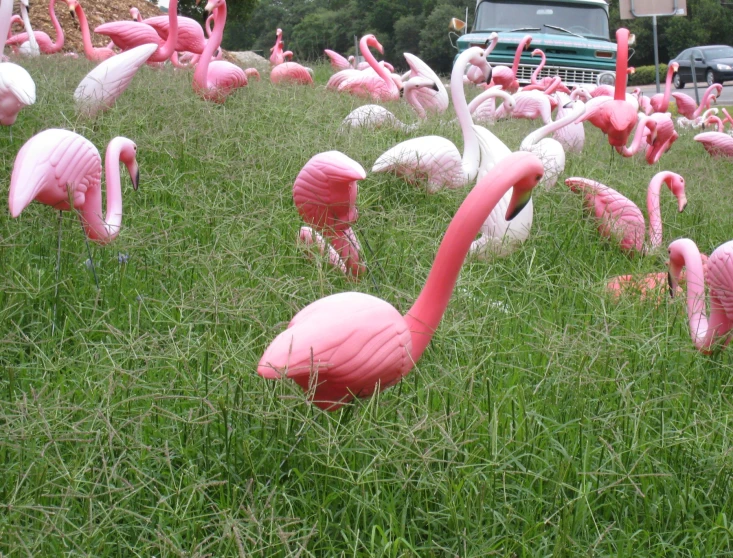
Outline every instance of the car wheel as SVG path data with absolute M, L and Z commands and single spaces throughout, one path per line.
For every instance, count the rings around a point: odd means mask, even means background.
M 673 77 L 673 84 L 676 89 L 682 89 L 685 87 L 685 83 L 681 80 L 679 73 L 675 73 Z
M 712 69 L 708 69 L 706 72 L 706 82 L 709 87 L 715 83 L 715 75 Z

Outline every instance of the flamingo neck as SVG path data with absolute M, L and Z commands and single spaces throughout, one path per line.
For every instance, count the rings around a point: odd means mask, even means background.
M 541 71 L 545 65 L 546 61 L 546 57 L 544 51 L 540 51 L 541 60 L 536 69 L 532 72 L 531 77 L 531 83 L 539 86 L 538 79 L 539 75 Z
M 509 189 L 527 174 L 527 169 L 522 165 L 516 165 L 516 153 L 503 161 L 473 188 L 463 202 L 450 223 L 438 249 L 434 262 L 422 291 L 404 318 L 410 330 L 412 341 L 411 356 L 414 363 L 418 361 L 429 343 L 442 318 L 451 296 L 459 273 L 470 247 L 486 218 Z
M 657 123 L 647 116 L 642 116 L 639 120 L 635 131 L 631 146 L 627 148 L 626 146 L 617 148 L 617 151 L 626 157 L 630 157 L 637 153 L 641 149 L 641 144 L 644 139 L 644 133 L 645 129 L 649 129 L 649 133 L 653 133 L 656 131 Z
M 674 247 L 670 256 L 670 260 L 681 255 L 683 261 L 682 265 L 686 268 L 687 298 L 687 310 L 691 337 L 697 350 L 707 350 L 715 337 L 715 328 L 710 328 L 708 318 L 705 313 L 705 283 L 702 258 L 696 245 L 690 240 L 684 239 L 673 243 Z M 675 266 L 677 270 L 670 270 L 670 274 L 678 278 L 682 266 Z
M 360 40 L 360 49 L 363 56 L 368 63 L 383 80 L 388 84 L 395 84 L 392 80 L 389 72 L 384 66 L 380 65 L 371 52 L 367 42 L 368 40 L 366 36 Z
M 112 241 L 119 233 L 122 221 L 122 203 L 120 173 L 121 138 L 115 138 L 108 145 L 105 156 L 106 194 L 107 198 L 106 205 L 106 215 L 102 218 L 102 193 L 101 184 L 96 188 L 88 188 L 84 205 L 81 209 L 82 222 L 88 237 L 98 242 L 105 243 Z
M 724 126 L 723 122 L 719 117 L 715 116 L 711 116 L 706 119 L 705 123 L 706 125 L 713 124 L 717 125 L 717 131 L 720 133 L 724 133 Z
M 0 0 L 0 56 L 2 55 L 8 35 L 10 31 L 13 8 L 13 0 Z
M 56 0 L 50 0 L 49 7 L 49 14 L 54 28 L 56 33 L 56 40 L 52 44 L 50 53 L 54 53 L 58 52 L 63 48 L 65 40 L 63 30 L 56 16 L 55 11 L 55 6 Z
M 164 44 L 158 48 L 148 60 L 148 62 L 164 62 L 169 59 L 175 50 L 178 36 L 178 17 L 177 12 L 178 0 L 170 0 L 168 8 L 169 22 L 169 27 L 168 36 Z
M 213 54 L 220 46 L 223 36 L 223 31 L 227 15 L 227 7 L 225 1 L 216 8 L 214 15 L 214 24 L 212 32 L 207 42 L 196 67 L 194 74 L 194 82 L 203 89 L 208 89 L 210 85 L 208 79 L 208 70 Z
M 489 55 L 494 49 L 498 43 L 499 39 L 499 37 L 497 33 L 493 33 L 490 37 L 490 43 L 486 49 L 485 52 L 485 57 L 486 59 Z
M 406 88 L 405 97 L 409 103 L 413 108 L 417 114 L 420 119 L 425 119 L 427 116 L 426 112 L 424 108 L 420 102 L 417 96 L 417 88 Z
M 472 180 L 477 175 L 480 155 L 478 139 L 473 128 L 473 121 L 467 105 L 463 83 L 463 76 L 469 60 L 474 54 L 470 48 L 461 54 L 454 65 L 451 75 L 450 87 L 453 104 L 462 132 L 464 143 L 464 148 L 462 160 L 462 165 L 467 181 Z
M 627 69 L 628 67 L 628 41 L 629 33 L 628 29 L 621 28 L 616 31 L 617 45 L 616 76 L 614 100 L 619 100 L 624 101 L 626 97 Z
M 83 43 L 84 51 L 86 56 L 89 60 L 93 60 L 95 55 L 95 49 L 92 43 L 87 19 L 83 9 L 80 4 L 76 3 L 76 13 L 79 20 Z
M 550 122 L 531 133 L 523 140 L 520 146 L 520 150 L 526 151 L 531 149 L 538 142 L 551 133 L 573 122 L 585 113 L 585 105 L 581 103 L 574 103 L 573 109 L 566 115 L 563 115 L 562 117 Z
M 527 35 L 528 36 L 523 37 L 518 45 L 513 62 L 512 71 L 513 75 L 515 79 L 517 74 L 519 64 L 521 57 L 522 52 L 528 43 L 529 44 L 531 41 L 531 36 Z
M 707 88 L 705 92 L 702 100 L 700 104 L 697 108 L 693 113 L 693 119 L 698 117 L 704 110 L 709 109 L 711 101 L 713 96 L 717 97 L 718 84 L 714 84 Z
M 37 42 L 29 19 L 28 10 L 22 2 L 20 5 L 21 15 L 31 48 L 31 52 L 34 54 L 39 54 L 39 47 Z
M 665 82 L 665 88 L 661 104 L 657 112 L 666 112 L 671 94 L 671 87 L 674 71 L 671 63 L 668 69 L 667 74 Z
M 662 225 L 660 205 L 660 195 L 662 183 L 666 183 L 671 190 L 669 181 L 672 179 L 672 173 L 668 172 L 659 172 L 650 181 L 647 193 L 647 208 L 649 223 L 649 240 L 651 248 L 656 248 L 662 245 Z

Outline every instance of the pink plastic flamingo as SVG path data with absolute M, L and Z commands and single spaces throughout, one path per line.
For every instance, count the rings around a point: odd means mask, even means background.
M 330 63 L 334 70 L 338 71 L 348 69 L 353 69 L 354 67 L 353 62 L 355 57 L 351 56 L 347 59 L 338 53 L 332 50 L 328 49 L 324 49 L 325 54 L 329 57 Z
M 154 27 L 147 24 L 129 20 L 109 22 L 95 28 L 95 33 L 109 36 L 114 43 L 122 50 L 128 50 L 143 44 L 155 44 L 159 46 L 148 60 L 148 63 L 166 62 L 176 50 L 178 31 L 178 19 L 177 12 L 178 0 L 170 0 L 168 8 L 169 32 L 167 39 L 163 41 Z
M 651 137 L 653 140 L 656 129 L 657 123 L 649 116 L 639 113 L 638 122 L 630 146 L 616 147 L 617 152 L 626 157 L 631 157 L 638 153 L 645 148 L 647 138 Z
M 410 53 L 402 53 L 410 68 L 409 77 L 407 81 L 414 78 L 421 78 L 429 80 L 434 86 L 421 87 L 413 88 L 412 95 L 408 97 L 406 88 L 404 92 L 405 97 L 412 106 L 420 113 L 420 108 L 428 112 L 443 113 L 448 108 L 449 102 L 448 94 L 444 85 L 439 77 L 426 63 L 416 56 Z
M 729 157 L 733 157 L 733 137 L 725 133 L 716 131 L 714 132 L 705 132 L 695 135 L 693 139 L 698 142 L 700 142 L 709 154 L 714 157 L 718 157 L 722 156 Z
M 690 334 L 696 349 L 704 353 L 712 353 L 715 344 L 726 346 L 730 340 L 730 332 L 733 325 L 733 300 L 730 295 L 733 291 L 733 242 L 729 241 L 716 248 L 708 259 L 706 271 L 699 250 L 692 240 L 684 238 L 676 240 L 669 245 L 669 282 L 673 295 L 677 288 L 683 266 L 687 272 L 687 306 Z M 710 307 L 710 315 L 705 315 L 705 292 L 706 282 L 709 289 Z
M 552 120 L 551 114 L 552 110 L 549 96 L 543 92 L 534 90 L 535 91 L 520 91 L 513 95 L 515 103 L 514 107 L 509 112 L 508 105 L 503 104 L 496 109 L 495 116 L 496 120 L 508 117 L 533 120 L 541 117 L 544 124 L 549 124 Z
M 679 135 L 676 131 L 671 117 L 671 113 L 662 113 L 656 112 L 651 115 L 651 119 L 656 123 L 656 130 L 654 134 L 648 138 L 648 145 L 646 151 L 646 160 L 648 164 L 656 164 L 664 153 L 668 151 L 673 143 L 678 139 Z
M 0 124 L 10 126 L 16 121 L 19 112 L 23 107 L 33 105 L 36 99 L 36 89 L 34 81 L 25 69 L 18 65 L 8 62 L 0 63 Z M 10 26 L 13 7 L 13 0 L 0 0 L 0 56 L 2 54 Z
M 731 131 L 726 132 L 724 124 L 727 120 L 721 120 L 718 116 L 712 115 L 707 117 L 703 123 L 703 128 L 710 126 L 717 126 L 717 132 L 722 133 L 726 133 L 731 136 Z
M 236 89 L 248 85 L 247 76 L 241 68 L 229 62 L 221 60 L 211 60 L 214 51 L 219 48 L 223 37 L 223 32 L 226 21 L 227 9 L 225 0 L 209 0 L 205 8 L 207 12 L 213 12 L 215 16 L 215 23 L 213 32 L 205 47 L 194 73 L 193 82 L 194 91 L 206 100 L 223 103 L 228 95 Z
M 451 93 L 455 110 L 463 133 L 464 145 L 463 157 L 454 143 L 440 136 L 425 136 L 408 140 L 393 147 L 381 155 L 375 162 L 371 172 L 393 172 L 412 182 L 427 178 L 427 190 L 431 193 L 443 187 L 458 188 L 475 179 L 481 159 L 478 140 L 465 98 L 463 82 L 464 71 L 467 64 L 481 65 L 487 63 L 483 57 L 483 50 L 478 47 L 471 47 L 459 55 L 454 65 L 451 77 Z
M 368 294 L 353 292 L 332 295 L 312 303 L 295 315 L 287 329 L 278 335 L 265 351 L 258 365 L 257 374 L 269 379 L 291 378 L 306 392 L 314 404 L 322 409 L 334 411 L 355 397 L 368 397 L 395 384 L 410 371 L 423 354 L 442 318 L 469 247 L 481 224 L 505 192 L 514 185 L 514 194 L 506 216 L 512 218 L 530 198 L 531 190 L 542 177 L 542 165 L 533 154 L 526 153 L 511 154 L 473 188 L 451 222 L 440 246 L 425 286 L 412 307 L 404 317 L 389 303 Z M 463 71 L 459 77 L 462 86 Z
M 554 132 L 553 136 L 562 146 L 566 152 L 579 153 L 583 150 L 585 138 L 584 126 L 582 122 L 570 122 Z M 557 120 L 561 119 L 570 111 L 572 111 L 572 105 L 568 103 L 573 100 L 576 104 L 583 103 L 591 98 L 589 92 L 582 87 L 576 87 L 569 96 L 565 93 L 559 92 L 554 95 L 558 101 L 558 105 L 556 117 Z
M 114 138 L 107 147 L 105 162 L 107 181 L 107 212 L 103 214 L 101 182 L 102 168 L 100 154 L 94 145 L 83 137 L 71 131 L 59 129 L 48 129 L 35 135 L 24 144 L 16 157 L 12 173 L 9 194 L 9 208 L 12 217 L 17 217 L 34 200 L 61 210 L 78 210 L 87 238 L 103 245 L 115 239 L 120 231 L 122 220 L 122 202 L 119 163 L 124 163 L 128 168 L 134 188 L 138 188 L 139 172 L 136 160 L 136 146 L 131 140 L 121 137 Z
M 673 74 L 677 72 L 679 68 L 679 63 L 673 62 L 669 64 L 666 77 L 664 93 L 657 93 L 650 98 L 650 106 L 651 110 L 647 114 L 654 112 L 658 112 L 663 113 L 667 112 L 669 103 Z
M 357 276 L 365 270 L 360 260 L 360 247 L 352 228 L 358 217 L 356 202 L 358 187 L 357 181 L 366 178 L 366 173 L 361 165 L 338 151 L 330 151 L 313 156 L 301 170 L 296 179 L 293 188 L 293 198 L 299 213 L 305 222 L 328 239 L 346 268 L 352 275 Z M 301 232 L 301 240 L 308 241 Z
M 323 236 L 311 227 L 306 226 L 302 226 L 299 231 L 298 242 L 305 247 L 316 247 L 322 256 L 327 254 L 329 264 L 338 269 L 345 275 L 349 273 L 345 264 L 334 247 L 329 244 Z M 311 256 L 308 252 L 307 255 Z
M 34 35 L 41 52 L 45 54 L 51 54 L 60 52 L 64 45 L 64 36 L 63 31 L 59 23 L 54 10 L 55 6 L 56 0 L 50 0 L 49 7 L 49 13 L 51 21 L 56 33 L 56 39 L 55 43 L 48 34 L 42 31 L 34 31 Z M 30 39 L 27 33 L 23 33 L 13 36 L 8 39 L 6 44 L 10 46 L 23 44 Z
M 131 18 L 133 21 L 142 22 L 143 20 L 142 16 L 138 8 L 133 6 L 130 6 L 130 14 Z
M 530 80 L 532 85 L 538 87 L 542 90 L 546 90 L 554 82 L 554 78 L 559 76 L 548 76 L 538 79 L 539 75 L 546 64 L 546 57 L 544 51 L 540 49 L 536 49 L 532 51 L 531 56 L 541 56 L 541 61 L 531 75 Z M 558 90 L 569 95 L 571 91 L 564 85 L 560 84 Z
M 282 29 L 277 28 L 276 33 L 276 41 L 274 46 L 270 48 L 271 54 L 269 60 L 271 65 L 274 66 L 278 65 L 284 62 L 283 52 Z
M 703 111 L 710 108 L 711 102 L 715 101 L 722 91 L 722 84 L 714 84 L 706 89 L 701 102 L 698 107 L 694 100 L 689 96 L 683 93 L 672 93 L 677 105 L 677 110 L 679 114 L 690 120 L 695 120 L 701 115 Z
M 398 100 L 400 96 L 400 89 L 388 70 L 377 62 L 369 49 L 370 45 L 383 54 L 383 48 L 374 35 L 369 34 L 361 38 L 360 45 L 361 51 L 375 73 L 365 71 L 348 78 L 338 86 L 338 91 L 350 93 L 354 95 L 370 97 L 378 101 Z
M 144 64 L 157 48 L 157 44 L 148 44 L 133 48 L 98 64 L 79 84 L 74 92 L 74 96 L 79 112 L 91 117 L 95 116 L 99 111 L 105 111 L 113 106 L 116 100 L 127 88 L 140 67 Z
M 270 75 L 270 79 L 273 84 L 289 83 L 293 84 L 308 85 L 313 84 L 313 79 L 311 74 L 312 70 L 294 62 L 285 62 L 272 68 Z
M 598 182 L 584 178 L 574 177 L 566 179 L 565 183 L 574 191 L 585 194 L 585 205 L 595 213 L 595 217 L 599 220 L 599 231 L 601 235 L 618 241 L 622 250 L 632 254 L 636 253 L 641 254 L 657 248 L 662 245 L 662 225 L 659 198 L 662 183 L 665 183 L 678 200 L 678 209 L 681 213 L 687 204 L 684 179 L 676 173 L 664 171 L 654 175 L 649 184 L 647 195 L 647 208 L 649 219 L 649 243 L 646 248 L 644 244 L 645 232 L 645 224 L 643 216 L 636 204 L 618 192 Z
M 616 33 L 617 43 L 616 78 L 614 99 L 591 108 L 592 100 L 586 105 L 587 111 L 582 120 L 587 120 L 607 135 L 609 144 L 615 147 L 622 147 L 626 145 L 627 141 L 637 122 L 637 107 L 626 101 L 626 86 L 629 30 L 621 27 Z
M 71 11 L 78 17 L 83 41 L 85 57 L 89 60 L 98 62 L 108 59 L 116 54 L 110 47 L 95 47 L 92 45 L 90 33 L 87 19 L 82 7 L 77 0 L 66 0 Z
M 177 38 L 174 49 L 180 52 L 191 52 L 195 54 L 202 54 L 207 41 L 205 37 L 204 30 L 198 22 L 188 17 L 178 16 L 177 20 L 178 22 Z M 170 21 L 169 16 L 156 16 L 142 20 L 142 23 L 152 27 L 157 33 L 161 40 L 165 41 L 168 37 L 170 26 Z
M 517 47 L 511 69 L 505 66 L 494 66 L 492 70 L 494 85 L 501 85 L 508 93 L 515 93 L 519 88 L 519 83 L 516 76 L 522 52 L 529 47 L 532 39 L 531 35 L 527 35 L 522 38 Z

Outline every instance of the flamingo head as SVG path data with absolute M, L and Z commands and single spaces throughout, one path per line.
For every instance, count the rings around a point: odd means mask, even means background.
M 535 155 L 530 153 L 531 157 L 527 157 L 525 161 L 522 161 L 524 167 L 528 167 L 530 169 L 523 179 L 513 185 L 512 194 L 511 198 L 507 207 L 505 218 L 508 222 L 516 217 L 529 202 L 531 198 L 532 189 L 538 185 L 542 178 L 544 173 L 544 168 L 539 158 Z
M 679 69 L 679 64 L 676 62 L 672 62 L 670 65 L 670 66 L 673 71 L 673 72 L 677 72 Z
M 293 57 L 293 52 L 291 51 L 286 51 L 284 52 L 283 53 L 283 58 L 289 58 L 291 61 Z
M 136 144 L 133 141 L 123 137 L 113 139 L 119 142 L 120 161 L 125 164 L 129 172 L 134 190 L 137 190 L 139 185 L 139 168 L 136 160 L 137 150 Z
M 543 53 L 543 51 L 541 49 L 537 48 L 532 51 L 531 56 L 533 57 L 537 56 L 541 56 Z
M 481 72 L 484 77 L 487 84 L 491 82 L 492 78 L 492 69 L 491 65 L 487 61 L 485 55 L 485 50 L 477 48 L 476 52 L 474 53 L 468 61 L 468 63 L 478 68 Z
M 678 211 L 683 212 L 687 204 L 687 201 L 685 191 L 685 179 L 680 175 L 673 172 L 669 172 L 665 174 L 664 181 L 678 201 Z
M 66 0 L 66 3 L 69 10 L 70 15 L 74 20 L 75 18 L 75 12 L 77 8 L 79 5 L 77 1 L 75 0 Z
M 139 10 L 136 7 L 132 6 L 130 8 L 130 14 L 132 19 L 136 21 L 140 18 L 140 14 Z
M 223 4 L 225 4 L 224 0 L 208 0 L 208 1 L 204 9 L 208 13 L 213 13 L 214 10 Z M 197 0 L 196 4 L 198 4 L 200 0 Z
M 363 38 L 367 40 L 366 41 L 367 46 L 376 48 L 382 55 L 384 52 L 383 46 L 382 46 L 373 34 L 368 34 Z

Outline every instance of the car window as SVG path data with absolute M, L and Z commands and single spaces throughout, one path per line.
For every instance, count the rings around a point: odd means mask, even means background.
M 690 50 L 691 49 L 687 49 L 683 51 L 675 58 L 680 59 L 685 58 L 689 58 Z
M 729 58 L 733 57 L 733 47 L 727 46 L 718 46 L 703 50 L 706 57 L 711 59 L 722 58 Z

